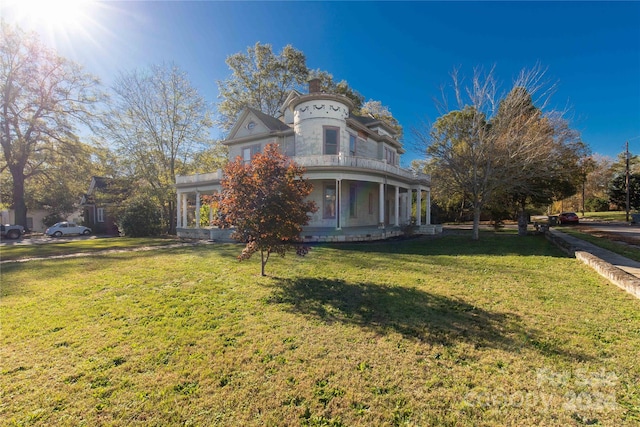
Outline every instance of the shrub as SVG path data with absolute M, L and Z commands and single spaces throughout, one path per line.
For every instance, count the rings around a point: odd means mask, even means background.
M 126 237 L 143 237 L 159 235 L 162 230 L 162 218 L 160 209 L 153 199 L 146 197 L 136 197 L 127 203 L 119 222 L 120 230 Z
M 46 227 L 50 227 L 57 223 L 65 220 L 63 216 L 61 214 L 57 213 L 49 213 L 44 217 L 42 221 L 43 223 Z
M 609 202 L 607 199 L 600 197 L 590 197 L 585 202 L 585 207 L 587 211 L 594 212 L 604 212 L 609 210 Z

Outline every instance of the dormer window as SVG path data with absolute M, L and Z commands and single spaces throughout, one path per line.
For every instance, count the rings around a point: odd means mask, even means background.
M 324 150 L 323 154 L 328 155 L 337 155 L 339 151 L 339 141 L 338 137 L 339 135 L 339 127 L 332 127 L 326 126 L 323 127 L 324 135 Z

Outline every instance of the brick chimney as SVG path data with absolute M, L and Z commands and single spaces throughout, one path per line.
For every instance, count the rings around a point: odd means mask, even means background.
M 320 79 L 316 78 L 309 80 L 309 92 L 310 94 L 315 93 L 320 93 L 321 91 L 321 84 Z

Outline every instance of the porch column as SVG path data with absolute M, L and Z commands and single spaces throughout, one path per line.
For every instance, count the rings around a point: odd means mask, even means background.
M 185 193 L 182 194 L 183 199 L 182 206 L 182 210 L 181 214 L 182 218 L 182 226 L 183 228 L 187 228 L 188 224 L 187 218 L 188 204 L 188 195 Z
M 176 214 L 176 218 L 177 224 L 176 223 L 177 228 L 182 228 L 181 210 L 182 208 L 182 193 L 178 192 L 177 193 L 177 205 L 176 210 L 177 210 Z
M 211 204 L 209 206 L 209 226 L 211 226 L 213 222 L 213 210 Z
M 339 230 L 341 229 L 341 181 L 340 179 L 336 179 L 336 229 Z
M 408 223 L 412 222 L 411 221 L 411 215 L 412 197 L 413 191 L 409 188 L 407 192 L 406 194 L 405 192 L 405 221 Z
M 384 183 L 380 183 L 379 186 L 379 228 L 385 228 L 385 221 L 384 200 L 384 187 L 385 187 Z
M 421 225 L 421 190 L 419 187 L 417 190 L 417 197 L 416 204 L 417 202 L 416 213 L 416 225 L 419 226 Z
M 431 222 L 431 194 L 430 189 L 426 191 L 426 213 L 425 224 L 430 226 Z
M 394 216 L 395 216 L 394 220 L 394 224 L 397 228 L 399 226 L 399 222 L 400 208 L 399 204 L 400 202 L 400 195 L 399 191 L 400 189 L 398 185 L 396 185 L 395 188 L 395 199 L 394 204 L 395 202 L 394 211 Z
M 195 228 L 200 228 L 200 209 L 201 205 L 200 192 L 196 190 L 196 203 L 195 212 L 196 224 Z

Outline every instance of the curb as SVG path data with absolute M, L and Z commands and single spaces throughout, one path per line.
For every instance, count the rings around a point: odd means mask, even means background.
M 584 250 L 576 247 L 562 237 L 561 233 L 555 233 L 550 230 L 545 233 L 545 237 L 570 256 L 574 257 L 593 269 L 599 274 L 617 286 L 639 299 L 640 299 L 640 278 L 639 278 Z

